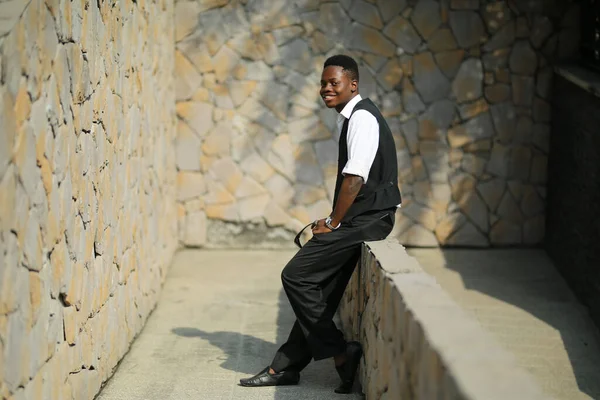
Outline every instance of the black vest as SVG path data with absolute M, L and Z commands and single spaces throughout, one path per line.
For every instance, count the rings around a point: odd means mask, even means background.
M 376 155 L 370 170 L 367 183 L 363 185 L 356 198 L 341 222 L 349 221 L 356 216 L 371 211 L 385 210 L 396 206 L 401 203 L 401 196 L 398 184 L 398 168 L 396 150 L 394 139 L 390 129 L 380 111 L 370 99 L 366 98 L 358 102 L 354 108 L 352 114 L 359 110 L 365 110 L 375 116 L 379 125 L 379 143 Z M 333 203 L 334 209 L 344 176 L 342 172 L 348 160 L 347 137 L 349 119 L 345 120 L 339 141 L 338 170 Z

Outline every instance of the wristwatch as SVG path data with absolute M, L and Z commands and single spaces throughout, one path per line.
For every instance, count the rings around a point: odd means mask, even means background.
M 333 231 L 339 229 L 341 225 L 341 222 L 339 223 L 337 227 L 333 227 L 331 224 L 332 219 L 331 216 L 329 216 L 325 219 L 325 223 L 324 221 L 326 227 Z

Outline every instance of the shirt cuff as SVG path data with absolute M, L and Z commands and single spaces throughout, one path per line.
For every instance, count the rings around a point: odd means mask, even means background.
M 346 164 L 342 172 L 343 175 L 350 174 L 360 176 L 362 177 L 364 181 L 363 183 L 366 183 L 368 179 L 369 167 L 360 162 L 350 159 Z

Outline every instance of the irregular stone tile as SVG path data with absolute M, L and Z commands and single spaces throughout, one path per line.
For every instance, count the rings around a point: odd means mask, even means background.
M 410 22 L 399 15 L 397 15 L 388 23 L 383 31 L 384 35 L 391 39 L 393 42 L 405 52 L 411 54 L 416 52 L 421 44 L 422 40 Z
M 459 108 L 460 116 L 463 120 L 471 119 L 489 110 L 489 106 L 487 102 L 483 98 L 476 101 L 469 103 L 462 104 Z
M 412 119 L 400 125 L 402 126 L 400 130 L 407 144 L 410 154 L 416 154 L 418 150 L 418 135 L 419 125 L 417 119 Z
M 238 110 L 240 114 L 263 126 L 263 127 L 276 133 L 282 132 L 285 126 L 281 120 L 276 117 L 273 113 L 258 100 L 251 97 L 250 96 Z
M 303 33 L 303 28 L 300 26 L 288 26 L 277 29 L 272 32 L 275 39 L 275 43 L 279 46 L 283 45 L 299 36 Z
M 274 202 L 275 202 L 281 207 L 287 209 L 295 195 L 294 187 L 290 183 L 290 181 L 279 174 L 275 174 L 265 182 L 264 187 L 268 190 L 272 197 Z
M 522 244 L 522 237 L 521 226 L 517 224 L 504 220 L 500 220 L 492 227 L 489 235 L 491 244 L 495 245 L 499 245 Z
M 311 38 L 310 45 L 313 53 L 324 54 L 328 53 L 335 45 L 335 42 L 331 40 L 328 36 L 319 31 L 315 31 Z
M 207 222 L 206 213 L 202 211 L 198 212 L 189 213 L 186 217 L 185 228 L 185 232 L 183 237 L 183 241 L 186 246 L 195 247 L 201 246 L 206 243 L 207 235 Z
M 298 38 L 279 48 L 279 50 L 282 64 L 301 73 L 305 73 L 311 66 L 311 57 L 308 44 L 305 41 Z
M 525 17 L 521 16 L 523 17 L 518 17 L 516 21 L 516 37 L 519 38 L 528 38 L 530 35 L 528 21 Z
M 266 82 L 263 92 L 260 96 L 261 102 L 267 106 L 280 120 L 285 120 L 287 115 L 288 109 L 289 91 L 289 87 L 275 82 Z
M 533 132 L 533 122 L 531 118 L 527 116 L 520 116 L 517 121 L 515 138 L 514 136 L 513 140 L 515 143 L 528 144 L 530 143 L 532 138 Z
M 200 139 L 183 123 L 179 121 L 177 132 L 177 137 L 175 141 L 175 151 L 177 166 L 179 170 L 200 171 Z
M 479 8 L 479 0 L 451 0 L 450 5 L 451 9 L 458 10 L 478 10 Z
M 509 64 L 513 73 L 524 75 L 533 75 L 537 68 L 537 56 L 535 52 L 527 41 L 518 41 L 513 47 L 510 55 Z
M 454 148 L 463 146 L 469 143 L 484 139 L 491 138 L 495 135 L 492 120 L 488 111 L 486 112 L 460 125 L 454 127 L 448 131 L 448 138 L 450 145 Z
M 231 193 L 235 193 L 243 178 L 243 175 L 237 164 L 230 158 L 223 158 L 214 162 L 210 169 L 209 174 L 225 186 L 225 188 Z
M 315 149 L 318 161 L 326 177 L 333 176 L 337 176 L 337 165 L 338 149 L 338 145 L 335 141 L 331 140 L 327 140 L 325 141 L 319 141 L 315 143 Z
M 450 79 L 453 79 L 458 71 L 465 55 L 465 50 L 455 50 L 451 51 L 447 51 L 435 54 L 436 61 L 444 75 Z
M 406 0 L 389 1 L 387 0 L 377 0 L 376 2 L 379 8 L 381 14 L 385 23 L 389 21 L 398 15 L 406 8 L 407 4 Z
M 506 188 L 506 183 L 504 180 L 496 178 L 485 182 L 481 182 L 477 184 L 477 190 L 481 197 L 485 202 L 489 208 L 492 212 L 496 212 L 496 210 L 499 205 Z
M 424 139 L 429 140 L 438 140 L 445 134 L 445 130 L 449 127 L 453 120 L 456 112 L 454 103 L 449 100 L 440 100 L 435 102 L 429 107 L 425 113 L 420 116 L 419 121 L 419 136 Z
M 509 85 L 498 83 L 500 84 L 495 84 L 490 86 L 486 86 L 484 90 L 485 97 L 491 104 L 500 103 L 508 100 L 511 96 L 510 86 Z
M 266 207 L 264 217 L 266 222 L 268 226 L 272 227 L 286 225 L 289 221 L 290 217 L 273 199 Z
M 515 31 L 515 25 L 514 21 L 510 21 L 494 34 L 488 42 L 482 47 L 485 52 L 489 52 L 504 48 L 511 46 L 515 39 L 516 32 Z
M 510 142 L 515 134 L 517 117 L 514 106 L 509 102 L 498 104 L 491 105 L 491 112 L 498 138 L 504 143 Z
M 250 197 L 245 198 L 238 201 L 239 212 L 240 220 L 244 221 L 248 221 L 262 219 L 265 212 L 267 206 L 271 200 L 270 194 L 261 195 Z
M 206 186 L 203 174 L 195 172 L 179 172 L 177 175 L 177 201 L 184 201 L 199 197 L 203 195 L 206 191 Z
M 444 243 L 447 245 L 463 246 L 488 247 L 490 243 L 489 242 L 488 238 L 483 235 L 472 223 L 467 221 L 458 228 L 456 232 L 447 239 Z
M 442 183 L 447 182 L 448 173 L 450 172 L 449 167 L 449 162 L 448 149 L 446 144 L 440 142 L 426 141 L 422 141 L 419 145 L 419 150 L 431 182 Z
M 403 102 L 404 108 L 408 113 L 417 114 L 425 110 L 425 106 L 419 95 L 412 84 L 407 78 L 403 82 L 403 88 L 402 92 Z
M 472 154 L 465 154 L 461 162 L 461 167 L 464 171 L 469 173 L 474 176 L 479 178 L 483 175 L 487 161 L 486 159 L 476 156 Z
M 439 3 L 433 0 L 420 0 L 416 5 L 412 13 L 411 20 L 415 27 L 422 37 L 426 40 L 435 32 L 442 23 Z
M 198 3 L 194 1 L 183 1 L 175 3 L 175 20 L 178 22 L 175 26 L 175 40 L 180 41 L 190 34 L 195 31 L 198 23 L 198 16 L 200 12 L 200 7 Z
M 516 179 L 520 179 L 526 181 L 529 177 L 532 154 L 529 147 L 523 146 L 517 146 L 512 149 L 511 153 L 509 169 L 509 174 L 511 178 Z
M 508 60 L 510 52 L 510 49 L 504 48 L 506 49 L 499 49 L 485 54 L 482 58 L 483 64 L 486 71 L 498 71 L 503 68 L 508 66 Z M 510 80 L 507 81 L 510 82 Z
M 483 69 L 481 61 L 477 59 L 471 58 L 463 62 L 452 85 L 453 93 L 459 103 L 462 103 L 480 98 L 483 93 Z
M 392 42 L 384 36 L 380 31 L 370 28 L 358 23 L 354 22 L 350 25 L 351 27 L 348 39 L 348 47 L 353 50 L 363 51 L 387 57 L 391 57 L 396 53 L 396 48 Z
M 538 215 L 543 215 L 544 210 L 545 206 L 543 199 L 539 195 L 533 186 L 525 186 L 523 197 L 521 203 L 521 209 L 526 217 L 532 217 Z
M 244 159 L 240 164 L 241 169 L 253 178 L 262 183 L 266 181 L 274 174 L 274 170 L 261 156 L 256 153 L 252 153 Z
M 260 184 L 250 177 L 244 176 L 241 181 L 234 194 L 234 196 L 238 199 L 255 196 L 267 193 L 266 189 L 263 188 Z
M 243 77 L 238 79 L 243 79 L 259 81 L 269 81 L 273 79 L 274 75 L 273 71 L 267 64 L 262 61 L 258 61 L 254 62 L 249 62 L 245 64 L 245 72 Z
M 387 118 L 387 117 L 398 116 L 403 113 L 402 103 L 402 99 L 398 91 L 391 91 L 382 98 L 381 103 L 381 111 L 383 116 Z
M 513 101 L 516 106 L 531 106 L 533 102 L 535 90 L 535 85 L 534 78 L 530 77 L 513 75 L 512 78 L 512 87 Z
M 530 39 L 532 44 L 534 48 L 539 49 L 543 46 L 545 42 L 553 32 L 553 25 L 551 20 L 547 16 L 537 15 L 534 16 Z
M 393 59 L 388 61 L 382 69 L 377 76 L 378 81 L 385 91 L 389 91 L 393 89 L 401 82 L 403 75 L 403 71 L 397 59 Z
M 356 0 L 352 5 L 348 11 L 351 18 L 356 21 L 365 25 L 370 26 L 374 28 L 379 29 L 383 28 L 383 23 L 379 15 L 379 12 L 376 6 L 363 0 Z
M 276 137 L 273 142 L 271 150 L 267 156 L 267 160 L 274 169 L 292 181 L 296 179 L 295 171 L 294 154 L 292 143 L 290 135 L 281 135 Z
M 440 70 L 436 64 L 431 53 L 428 52 L 419 54 L 414 57 L 414 84 L 420 95 L 423 100 L 428 103 L 444 98 L 447 96 L 450 90 L 450 83 L 443 73 Z
M 486 168 L 487 172 L 498 177 L 507 178 L 508 176 L 508 167 L 510 160 L 510 148 L 503 145 L 499 143 L 494 143 L 491 154 L 490 159 Z
M 296 120 L 289 123 L 289 133 L 291 138 L 294 143 L 301 143 L 307 140 L 321 140 L 330 138 L 331 134 L 327 129 L 320 121 L 319 117 L 313 115 L 312 117 Z
M 480 45 L 487 37 L 481 18 L 478 13 L 470 11 L 451 11 L 449 14 L 449 22 L 459 46 L 465 49 Z
M 388 62 L 388 58 L 382 56 L 378 56 L 373 54 L 363 54 L 362 59 L 375 71 L 379 71 L 383 65 L 387 62 Z
M 296 9 L 288 6 L 285 2 L 265 0 L 249 0 L 245 7 L 251 24 L 255 26 L 260 26 L 266 30 L 299 24 L 301 21 Z
M 494 33 L 508 22 L 510 21 L 512 12 L 511 11 L 506 3 L 507 2 L 492 2 L 487 4 L 483 7 L 482 14 L 484 20 L 487 28 L 489 32 Z
M 309 184 L 323 184 L 323 173 L 318 163 L 314 149 L 311 143 L 304 143 L 294 148 L 294 153 L 295 173 L 297 181 Z
M 215 71 L 215 75 L 218 81 L 223 82 L 230 76 L 235 68 L 241 60 L 240 56 L 235 52 L 226 46 L 223 46 L 213 58 L 213 64 Z
M 347 45 L 351 43 L 351 39 L 350 37 L 354 28 L 350 28 L 356 24 L 356 26 L 364 27 L 364 25 L 355 23 L 350 24 L 351 19 L 340 3 L 325 3 L 320 6 L 319 12 L 316 13 L 317 20 L 314 26 L 324 32 L 334 40 Z M 351 38 L 359 38 L 362 35 L 356 35 Z M 340 21 L 346 21 L 346 23 L 340 23 Z M 308 14 L 304 14 L 303 18 Z M 310 34 L 311 32 L 306 32 Z
M 419 225 L 413 225 L 398 237 L 400 243 L 405 246 L 423 246 L 425 247 L 438 246 L 437 238 L 432 232 L 423 227 Z
M 231 81 L 227 83 L 229 88 L 229 93 L 234 104 L 236 108 L 237 107 L 244 103 L 244 102 L 253 92 L 257 88 L 257 83 L 254 81 Z
M 428 41 L 428 45 L 430 50 L 437 53 L 437 52 L 449 50 L 453 50 L 457 48 L 457 43 L 453 35 L 451 29 L 443 28 L 436 31 Z
M 434 211 L 428 208 L 418 204 L 414 202 L 409 203 L 409 204 L 402 208 L 402 214 L 408 217 L 412 220 L 417 224 L 422 224 L 427 230 L 433 231 L 437 224 L 436 219 L 436 215 Z
M 228 38 L 227 31 L 223 27 L 223 21 L 221 11 L 218 9 L 212 9 L 198 15 L 198 26 L 202 27 L 203 42 L 206 44 L 211 56 L 215 55 L 226 41 Z

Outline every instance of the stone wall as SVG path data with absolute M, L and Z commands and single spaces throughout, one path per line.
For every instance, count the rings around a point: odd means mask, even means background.
M 557 75 L 552 105 L 554 117 L 550 144 L 550 157 L 547 218 L 548 230 L 545 243 L 547 252 L 580 300 L 589 308 L 590 314 L 598 327 L 600 327 L 600 239 L 600 136 L 598 130 L 600 123 L 600 98 L 598 98 L 598 73 L 575 68 L 575 74 L 565 70 L 564 77 Z M 586 87 L 585 83 L 593 82 L 595 87 Z
M 175 132 L 173 5 L 169 0 L 108 2 L 81 0 L 13 0 L 0 3 L 0 399 L 92 399 L 142 327 L 155 302 L 176 244 L 176 176 L 173 146 Z
M 337 144 L 333 138 L 336 112 L 325 109 L 318 94 L 322 64 L 329 55 L 344 53 L 354 56 L 361 65 L 360 93 L 373 99 L 381 108 L 395 136 L 399 162 L 399 177 L 404 203 L 394 234 L 405 244 L 423 246 L 451 245 L 481 246 L 541 243 L 544 233 L 544 211 L 552 74 L 551 63 L 557 58 L 569 57 L 577 51 L 577 6 L 568 1 L 400 0 L 345 0 L 324 2 L 316 0 L 196 0 L 176 2 L 176 61 L 178 129 L 177 147 L 179 227 L 181 240 L 187 246 L 272 246 L 289 244 L 295 230 L 311 220 L 329 215 L 336 170 Z
M 360 341 L 364 349 L 364 356 L 361 360 L 360 377 L 363 391 L 369 400 L 390 399 L 466 399 L 470 400 L 547 399 L 532 375 L 520 367 L 512 354 L 507 351 L 450 297 L 431 276 L 423 271 L 416 260 L 408 255 L 403 247 L 394 240 L 365 243 L 361 259 L 347 288 L 340 306 L 339 313 L 346 339 Z

